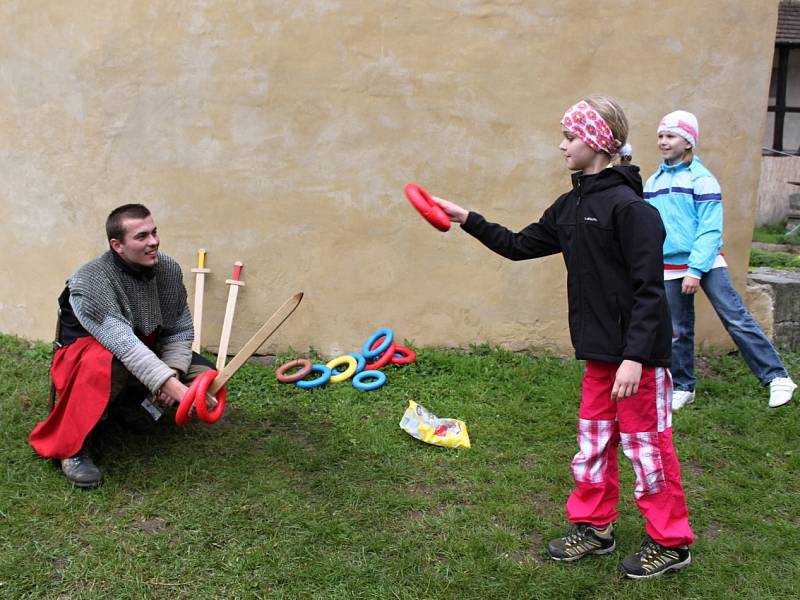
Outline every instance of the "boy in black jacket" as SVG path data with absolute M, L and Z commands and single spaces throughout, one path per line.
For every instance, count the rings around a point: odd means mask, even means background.
M 657 211 L 642 200 L 642 182 L 636 166 L 608 166 L 617 155 L 630 159 L 630 147 L 625 144 L 629 126 L 621 107 L 608 97 L 591 96 L 569 108 L 562 119 L 563 140 L 560 146 L 572 175 L 573 189 L 557 199 L 538 221 L 515 233 L 449 201 L 434 198 L 451 219 L 493 251 L 515 261 L 562 253 L 568 272 L 569 327 L 577 358 L 586 361 L 578 426 L 579 451 L 571 463 L 576 487 L 566 504 L 567 515 L 573 526 L 564 537 L 550 541 L 547 552 L 554 560 L 570 562 L 591 554 L 606 554 L 616 549 L 613 528 L 619 496 L 617 449 L 620 441 L 636 475 L 635 499 L 646 521 L 647 535 L 639 550 L 620 561 L 620 570 L 629 578 L 649 578 L 690 564 L 693 538 L 680 477 L 680 468 L 671 439 L 671 321 L 663 284 L 662 244 L 666 234 Z

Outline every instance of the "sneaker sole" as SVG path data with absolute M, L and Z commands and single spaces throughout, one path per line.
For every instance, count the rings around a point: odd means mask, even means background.
M 637 580 L 654 578 L 671 571 L 676 571 L 689 565 L 692 561 L 691 554 L 682 562 L 671 565 L 663 570 L 649 575 L 637 575 L 629 573 L 620 566 L 620 569 L 624 576 L 628 578 Z
M 89 489 L 97 487 L 101 485 L 102 479 L 96 481 L 90 482 L 78 482 L 67 479 L 68 482 L 74 486 L 72 487 L 77 487 L 83 489 Z
M 785 401 L 780 403 L 772 403 L 768 404 L 769 408 L 773 409 L 775 408 L 779 408 L 788 404 L 791 402 L 792 398 L 790 398 Z
M 614 543 L 608 548 L 602 548 L 574 557 L 556 557 L 551 554 L 548 548 L 548 556 L 553 560 L 560 562 L 574 562 L 591 555 L 603 555 L 611 553 L 615 550 L 616 546 L 615 540 Z

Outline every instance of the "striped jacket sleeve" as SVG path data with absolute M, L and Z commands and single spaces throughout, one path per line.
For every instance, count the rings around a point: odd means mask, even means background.
M 723 213 L 721 191 L 718 181 L 712 176 L 704 176 L 696 179 L 693 183 L 693 199 L 697 217 L 697 224 L 696 233 L 688 261 L 688 273 L 699 278 L 711 268 L 722 247 Z

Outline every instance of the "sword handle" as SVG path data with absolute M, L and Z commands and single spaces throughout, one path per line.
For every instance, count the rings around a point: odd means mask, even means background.
M 241 261 L 237 261 L 234 263 L 234 267 L 232 279 L 234 281 L 240 281 L 241 271 L 243 264 Z

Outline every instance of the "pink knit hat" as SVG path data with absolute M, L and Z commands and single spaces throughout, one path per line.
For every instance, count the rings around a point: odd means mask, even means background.
M 695 149 L 699 140 L 699 127 L 697 119 L 694 114 L 682 110 L 678 110 L 668 114 L 661 119 L 656 133 L 668 132 L 682 137 Z

